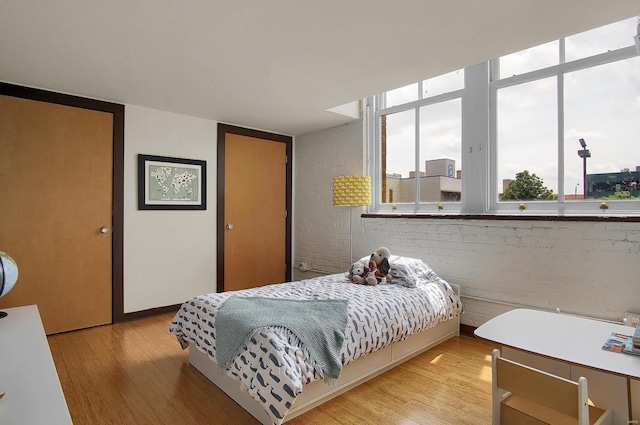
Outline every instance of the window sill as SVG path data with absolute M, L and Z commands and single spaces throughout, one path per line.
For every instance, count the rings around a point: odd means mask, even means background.
M 640 216 L 625 216 L 621 215 L 603 216 L 575 215 L 536 215 L 530 214 L 526 215 L 522 214 L 490 214 L 482 215 L 441 213 L 443 214 L 396 214 L 367 213 L 361 214 L 361 218 L 384 219 L 429 219 L 452 220 L 504 220 L 527 221 L 555 221 L 588 222 L 640 222 Z

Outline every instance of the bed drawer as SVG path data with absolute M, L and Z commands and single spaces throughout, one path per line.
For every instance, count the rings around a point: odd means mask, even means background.
M 403 341 L 396 343 L 391 346 L 392 350 L 392 361 L 397 361 L 403 359 L 404 357 L 417 355 L 419 352 L 436 345 L 445 340 L 451 337 L 452 331 L 455 335 L 459 335 L 459 317 L 439 324 L 438 326 L 428 329 L 418 334 L 412 336 Z
M 435 327 L 378 351 L 368 354 L 344 367 L 340 376 L 335 384 L 328 384 L 321 380 L 313 382 L 304 386 L 304 391 L 299 395 L 285 419 L 286 422 L 323 403 L 374 377 L 448 339 L 459 334 L 459 316 L 455 319 L 442 322 Z M 217 367 L 216 363 L 210 360 L 207 355 L 199 351 L 192 343 L 189 352 L 190 363 L 194 366 L 226 393 L 263 424 L 270 424 L 269 419 L 261 406 L 245 392 L 241 391 L 239 382 L 230 378 Z

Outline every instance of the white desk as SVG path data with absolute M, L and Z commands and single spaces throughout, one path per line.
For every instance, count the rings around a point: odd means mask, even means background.
M 0 320 L 0 393 L 7 393 L 0 403 L 0 424 L 13 425 L 27 424 L 32 425 L 72 425 L 71 419 L 41 321 L 36 305 L 3 309 L 9 315 Z
M 566 378 L 576 380 L 580 376 L 587 376 L 590 398 L 601 407 L 612 407 L 614 411 L 614 423 L 626 424 L 632 417 L 637 420 L 640 416 L 640 395 L 637 390 L 640 383 L 640 356 L 611 352 L 602 350 L 602 346 L 612 332 L 630 335 L 633 331 L 632 327 L 567 315 L 526 309 L 515 309 L 490 320 L 475 330 L 475 336 L 492 341 L 504 346 L 503 355 L 512 359 Z

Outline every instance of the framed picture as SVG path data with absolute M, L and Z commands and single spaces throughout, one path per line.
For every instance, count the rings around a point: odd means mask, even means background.
M 206 161 L 138 154 L 138 210 L 206 210 Z

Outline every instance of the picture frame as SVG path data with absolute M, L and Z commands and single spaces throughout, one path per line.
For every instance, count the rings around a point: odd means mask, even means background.
M 138 210 L 206 210 L 206 161 L 198 160 L 139 154 L 138 159 Z

